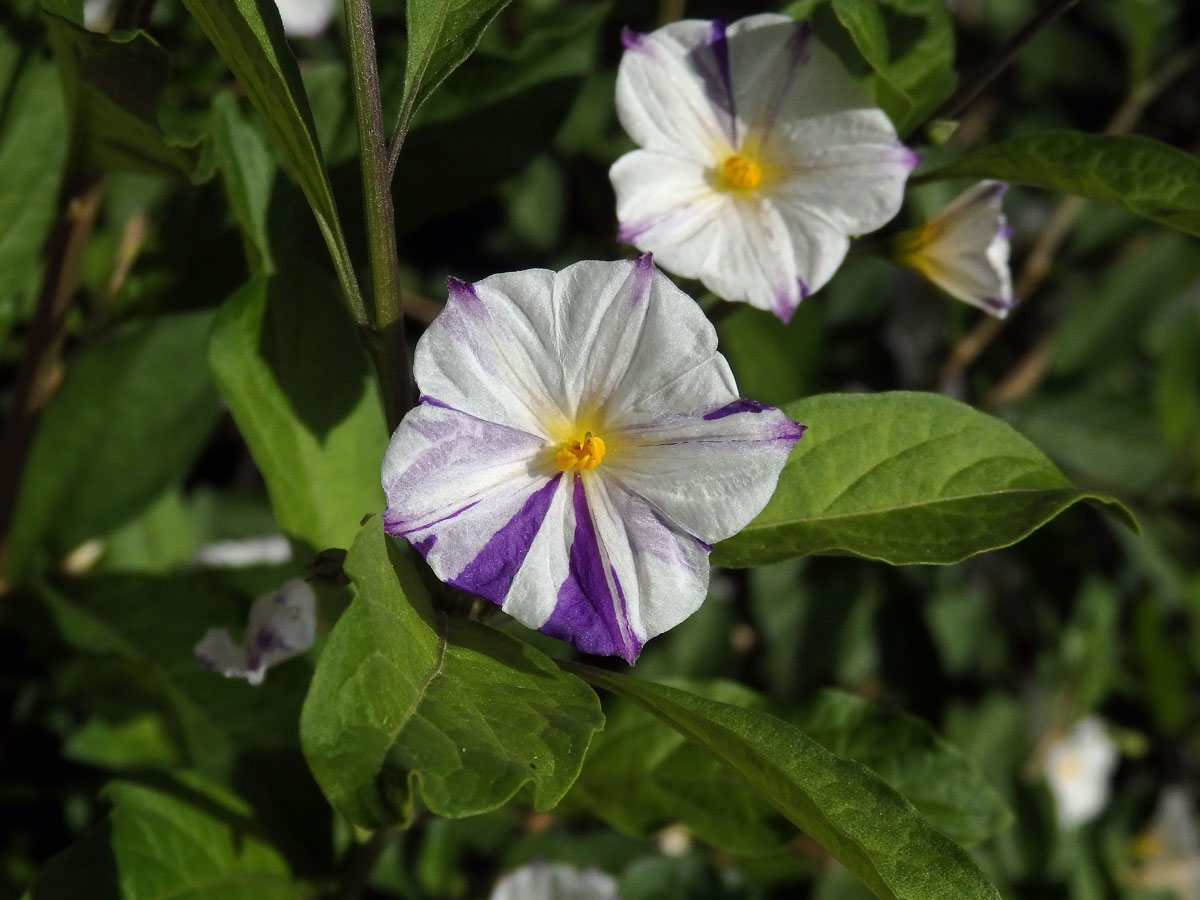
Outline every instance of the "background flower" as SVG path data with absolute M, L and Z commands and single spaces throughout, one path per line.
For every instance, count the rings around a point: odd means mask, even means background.
M 1009 264 L 1009 239 L 1011 232 L 1002 211 L 1001 199 L 1008 185 L 995 181 L 982 181 L 957 197 L 925 223 L 899 236 L 894 244 L 897 261 L 919 272 L 947 293 L 999 318 L 1004 318 L 1014 302 Z
M 1098 717 L 1092 716 L 1079 721 L 1070 732 L 1050 748 L 1045 764 L 1045 773 L 1054 799 L 1060 828 L 1071 828 L 1094 819 L 1108 803 L 1111 777 L 1118 763 L 1117 747 L 1107 733 L 1103 722 Z
M 596 869 L 580 870 L 564 864 L 548 864 L 538 862 L 515 870 L 498 881 L 489 900 L 617 900 L 616 883 L 611 877 Z
M 782 15 L 762 14 L 731 24 L 693 20 L 673 23 L 646 35 L 625 34 L 626 49 L 617 76 L 617 109 L 623 126 L 641 148 L 620 158 L 611 168 L 621 239 L 653 253 L 661 266 L 679 275 L 696 278 L 724 299 L 746 301 L 788 320 L 799 301 L 825 284 L 843 261 L 851 236 L 876 230 L 898 213 L 906 180 L 918 158 L 900 143 L 888 117 L 853 83 L 838 59 L 812 36 L 809 26 Z
M 228 677 L 240 677 L 255 685 L 262 683 L 268 668 L 306 651 L 311 647 L 315 636 L 315 594 L 311 586 L 302 579 L 292 579 L 277 590 L 257 598 L 251 607 L 246 634 L 241 644 L 235 643 L 226 628 L 210 628 L 195 646 L 194 653 L 201 664 Z
M 706 594 L 710 545 L 739 531 L 768 502 L 786 457 L 804 429 L 772 407 L 739 398 L 726 361 L 716 350 L 716 332 L 693 301 L 654 268 L 648 254 L 637 261 L 577 263 L 558 273 L 540 269 L 497 275 L 473 285 L 451 281 L 448 307 L 422 336 L 417 348 L 414 372 L 424 397 L 394 433 L 383 463 L 387 531 L 407 538 L 449 584 L 490 599 L 524 624 L 573 642 L 586 652 L 621 655 L 632 664 L 646 640 L 678 624 L 698 607 Z

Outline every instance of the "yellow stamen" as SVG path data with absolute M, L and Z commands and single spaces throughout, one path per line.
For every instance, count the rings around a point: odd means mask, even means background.
M 720 180 L 726 188 L 731 190 L 746 191 L 758 188 L 763 178 L 763 173 L 760 164 L 749 156 L 736 153 L 725 158 L 721 164 L 719 171 Z
M 588 431 L 582 440 L 577 439 L 564 442 L 555 454 L 555 464 L 557 469 L 564 472 L 573 469 L 577 469 L 581 471 L 591 471 L 599 465 L 605 454 L 606 450 L 604 440 Z

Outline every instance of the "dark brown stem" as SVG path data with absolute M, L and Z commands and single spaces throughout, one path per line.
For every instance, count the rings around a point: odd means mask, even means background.
M 83 178 L 64 190 L 61 211 L 46 245 L 46 268 L 20 362 L 12 401 L 0 438 L 0 593 L 6 588 L 9 540 L 21 480 L 35 428 L 41 414 L 61 379 L 61 354 L 65 336 L 65 322 L 80 279 L 84 253 L 99 211 L 104 191 L 104 177 L 94 175 Z
M 931 122 L 941 119 L 952 119 L 961 113 L 1002 72 L 1008 67 L 1019 53 L 1043 30 L 1078 2 L 1078 0 L 1050 0 L 1035 12 L 1031 19 L 998 50 L 966 77 L 956 91 L 911 132 L 919 135 Z

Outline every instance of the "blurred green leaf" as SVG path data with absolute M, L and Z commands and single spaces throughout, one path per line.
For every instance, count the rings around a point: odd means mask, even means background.
M 52 564 L 89 538 L 103 535 L 151 504 L 162 491 L 182 478 L 209 436 L 219 414 L 219 399 L 206 370 L 203 347 L 213 317 L 208 311 L 167 315 L 119 327 L 81 355 L 69 369 L 64 383 L 47 408 L 37 429 L 21 484 L 11 538 L 9 572 L 18 577 L 31 563 Z
M 1200 311 L 1192 309 L 1182 311 L 1177 317 L 1154 377 L 1154 398 L 1159 427 L 1168 443 L 1178 447 L 1197 446 L 1200 435 Z M 1194 455 L 1190 462 L 1192 466 L 1200 465 L 1200 456 Z
M 703 748 L 743 778 L 782 813 L 868 885 L 881 900 L 980 900 L 1000 897 L 965 851 L 934 829 L 914 808 L 862 765 L 831 754 L 792 725 L 764 713 L 702 698 L 686 692 L 575 664 L 563 664 L 590 683 L 635 702 Z
M 765 801 L 750 789 L 737 775 L 697 745 L 632 702 L 616 702 L 607 712 L 604 730 L 595 737 L 579 777 L 558 811 L 594 814 L 622 832 L 642 837 L 675 822 L 681 823 L 702 840 L 733 853 L 751 855 L 766 853 L 783 847 L 793 836 L 778 826 L 778 816 Z M 731 681 L 691 682 L 685 687 L 703 694 L 706 698 L 747 708 L 765 710 L 767 704 L 759 695 Z
M 62 17 L 46 12 L 44 16 L 59 68 L 69 118 L 72 123 L 73 163 L 91 171 L 124 170 L 181 175 L 197 183 L 211 176 L 211 167 L 203 164 L 199 151 L 200 137 L 190 140 L 166 135 L 156 115 L 170 64 L 169 56 L 146 32 L 138 31 L 107 35 L 90 32 Z
M 113 806 L 106 820 L 76 843 L 53 858 L 45 865 L 32 889 L 32 900 L 100 900 L 110 897 L 125 900 L 164 900 L 181 897 L 190 900 L 299 900 L 316 896 L 316 888 L 293 880 L 282 857 L 262 835 L 244 804 L 233 796 L 195 776 L 183 774 L 176 780 L 159 779 L 147 782 L 113 781 L 101 793 Z
M 819 304 L 800 304 L 789 323 L 783 324 L 771 313 L 738 303 L 717 322 L 721 350 L 729 362 L 742 395 L 779 407 L 809 393 L 822 345 L 823 320 Z
M 465 61 L 478 44 L 486 28 L 496 16 L 512 0 L 407 0 L 406 15 L 408 42 L 403 91 L 395 138 L 403 141 L 415 112 L 448 76 Z
M 272 278 L 256 277 L 226 301 L 213 325 L 208 356 L 216 381 L 264 478 L 277 521 L 286 534 L 308 543 L 313 550 L 349 546 L 364 515 L 383 509 L 379 470 L 387 435 L 375 380 L 352 327 L 332 299 L 332 286 L 303 263 L 297 261 Z
M 1023 185 L 1067 192 L 1125 209 L 1160 223 L 1200 237 L 1200 160 L 1192 154 L 1149 138 L 1138 136 L 1110 136 L 1060 130 L 1009 139 L 980 149 L 963 159 L 922 176 L 927 179 L 968 177 L 990 178 Z
M 187 8 L 233 72 L 263 119 L 278 151 L 306 197 L 329 250 L 346 299 L 359 295 L 354 270 L 343 234 L 313 119 L 295 58 L 288 47 L 276 5 L 268 0 L 183 0 Z
M 1038 449 L 1005 423 L 942 395 L 911 392 L 874 394 L 828 394 L 808 398 L 784 407 L 790 417 L 809 426 L 783 470 L 775 494 L 764 510 L 740 534 L 716 545 L 713 563 L 745 567 L 813 553 L 862 556 L 895 564 L 946 564 L 1019 541 L 1065 509 L 1082 500 L 1096 501 L 1132 523 L 1131 515 L 1113 499 L 1076 489 Z
M 66 154 L 68 134 L 61 87 L 53 65 L 39 60 L 26 61 L 16 44 L 0 41 L 0 92 L 7 106 L 0 120 L 0 203 L 0 340 L 14 321 L 28 316 L 43 267 L 40 250 L 56 214 L 58 190 Z
M 836 756 L 852 759 L 867 767 L 917 808 L 935 828 L 961 845 L 970 848 L 1009 825 L 1013 817 L 984 776 L 957 749 L 938 736 L 921 719 L 899 712 L 888 712 L 850 694 L 833 690 L 822 690 L 797 713 L 787 715 L 787 719 Z
M 408 821 L 416 793 L 432 813 L 450 818 L 476 815 L 499 807 L 529 783 L 535 809 L 552 809 L 577 777 L 591 736 L 604 724 L 597 697 L 581 680 L 557 670 L 551 660 L 530 646 L 470 620 L 450 618 L 435 610 L 406 549 L 384 533 L 377 517 L 364 526 L 345 563 L 358 594 L 329 637 L 301 717 L 301 742 L 311 769 L 333 805 L 357 825 L 379 827 Z

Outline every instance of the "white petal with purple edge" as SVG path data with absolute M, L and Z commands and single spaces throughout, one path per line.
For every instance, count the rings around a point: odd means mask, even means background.
M 252 685 L 261 684 L 268 668 L 309 650 L 314 640 L 316 629 L 315 611 L 316 597 L 312 587 L 301 579 L 291 579 L 277 590 L 259 597 L 252 603 L 245 638 L 241 644 L 235 643 L 226 629 L 210 628 L 194 647 L 195 658 L 204 666 L 228 677 L 243 677 Z

